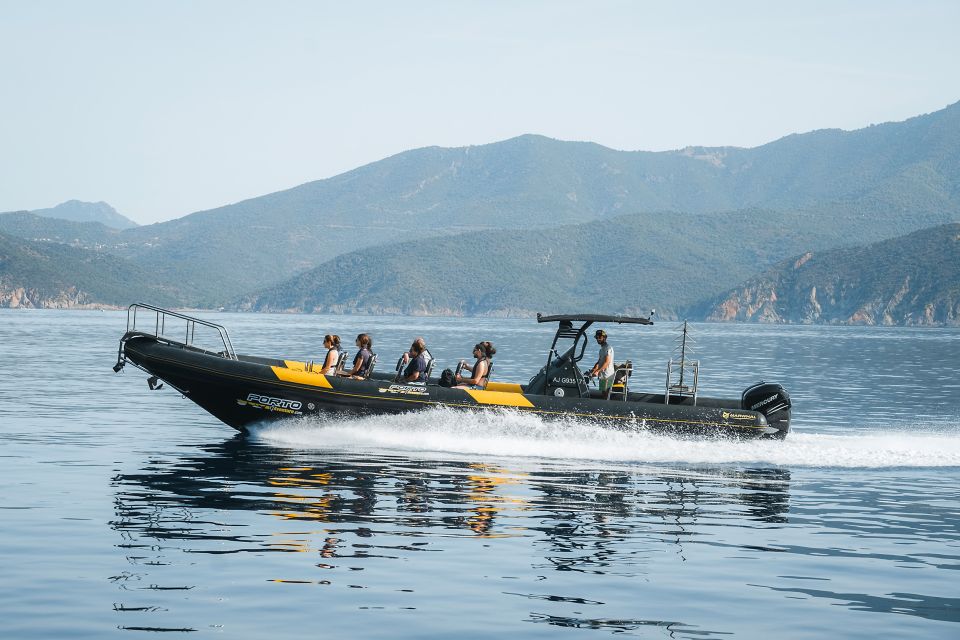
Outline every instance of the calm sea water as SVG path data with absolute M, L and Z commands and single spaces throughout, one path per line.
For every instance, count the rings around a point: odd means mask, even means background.
M 695 325 L 703 395 L 734 397 L 758 378 L 783 382 L 795 400 L 794 431 L 785 442 L 705 442 L 616 433 L 577 423 L 547 423 L 506 413 L 478 419 L 439 410 L 425 415 L 324 422 L 289 422 L 242 438 L 170 389 L 151 392 L 137 369 L 111 372 L 126 319 L 120 312 L 0 311 L 0 638 L 131 638 L 165 631 L 230 638 L 300 637 L 365 638 L 607 637 L 613 634 L 657 638 L 960 637 L 960 330 Z M 414 335 L 423 335 L 442 362 L 466 358 L 477 339 L 490 339 L 498 345 L 497 379 L 524 381 L 541 366 L 551 331 L 528 321 L 207 314 L 227 326 L 239 352 L 310 359 L 320 354 L 322 334 L 372 332 L 382 362 L 389 364 Z M 630 356 L 638 367 L 634 388 L 660 389 L 675 334 L 674 322 L 648 327 L 610 329 L 618 360 Z

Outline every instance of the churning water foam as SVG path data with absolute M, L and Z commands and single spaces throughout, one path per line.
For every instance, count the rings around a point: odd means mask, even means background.
M 847 435 L 793 432 L 784 441 L 671 438 L 642 432 L 627 432 L 573 420 L 543 421 L 537 416 L 506 411 L 471 414 L 442 408 L 419 413 L 384 416 L 290 420 L 257 427 L 250 433 L 256 440 L 269 445 L 286 447 L 414 454 L 444 454 L 544 458 L 556 460 L 587 460 L 638 463 L 761 464 L 784 466 L 870 468 L 910 467 L 960 467 L 960 429 L 937 430 L 857 431 Z

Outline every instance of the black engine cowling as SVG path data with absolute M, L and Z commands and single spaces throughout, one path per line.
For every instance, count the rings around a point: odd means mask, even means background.
M 768 425 L 773 429 L 777 429 L 776 433 L 771 433 L 772 437 L 784 438 L 790 429 L 790 419 L 792 403 L 789 395 L 783 387 L 777 383 L 760 382 L 746 389 L 743 393 L 741 401 L 741 408 L 762 413 L 766 418 Z

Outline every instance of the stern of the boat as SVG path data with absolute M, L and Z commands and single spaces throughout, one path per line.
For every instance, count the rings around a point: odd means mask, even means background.
M 740 408 L 761 413 L 767 421 L 767 425 L 762 436 L 770 438 L 784 439 L 790 430 L 791 412 L 792 403 L 789 395 L 781 384 L 768 382 L 759 382 L 746 389 L 743 393 Z

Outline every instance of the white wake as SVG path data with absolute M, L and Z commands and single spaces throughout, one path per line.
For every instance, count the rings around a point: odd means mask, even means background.
M 437 409 L 421 413 L 390 416 L 291 420 L 258 427 L 250 433 L 255 440 L 269 445 L 305 449 L 326 449 L 415 454 L 452 454 L 472 456 L 521 457 L 561 460 L 588 460 L 638 463 L 761 464 L 794 467 L 886 468 L 897 467 L 960 467 L 960 427 L 932 429 L 859 431 L 841 435 L 792 431 L 784 441 L 758 440 L 686 439 L 623 431 L 575 421 L 544 421 L 535 416 L 508 412 L 467 413 L 446 409 Z

